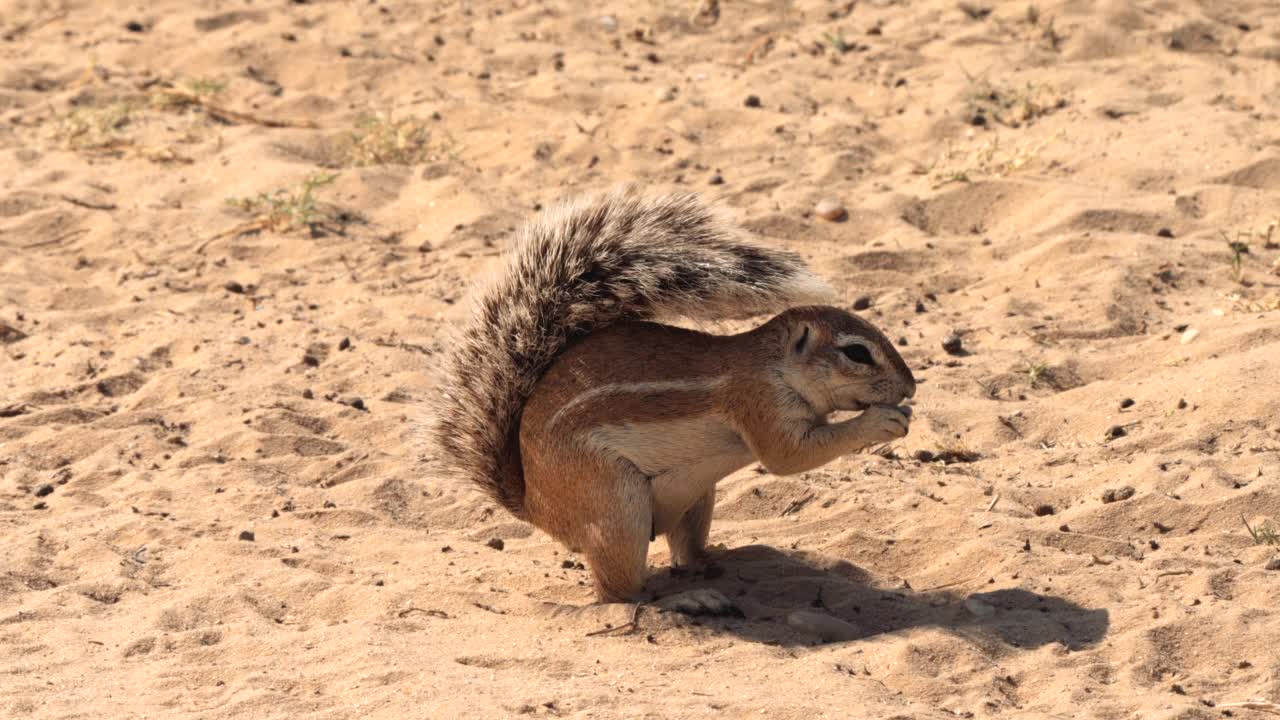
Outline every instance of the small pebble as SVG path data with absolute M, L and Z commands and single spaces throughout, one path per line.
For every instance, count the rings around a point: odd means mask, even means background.
M 1127 431 L 1121 426 L 1116 425 L 1112 426 L 1106 431 L 1105 436 L 1108 439 L 1116 439 L 1127 435 Z
M 41 501 L 33 504 L 33 509 L 38 510 L 43 510 L 48 508 L 47 502 Z
M 1126 409 L 1132 407 L 1136 402 L 1130 398 L 1126 398 L 1121 400 L 1119 406 L 1122 409 Z
M 616 17 L 609 15 L 600 16 L 599 23 L 602 29 L 608 32 L 612 32 L 617 30 L 619 25 Z
M 976 617 L 988 617 L 992 615 L 996 612 L 996 608 L 992 605 L 981 599 L 977 595 L 972 595 L 965 599 L 964 604 L 965 608 Z
M 1039 517 L 1054 515 L 1056 511 L 1053 506 L 1046 504 L 1041 504 L 1034 508 L 1034 514 Z
M 915 306 L 915 313 L 922 314 L 927 312 L 927 307 L 922 301 L 918 301 Z
M 486 544 L 490 548 L 501 551 L 505 549 L 505 542 L 500 538 L 494 537 L 489 540 Z
M 853 307 L 854 311 L 860 311 L 868 309 L 873 305 L 873 299 L 869 296 L 862 296 L 854 300 Z
M 303 390 L 302 397 L 305 399 L 314 399 L 315 396 L 313 390 L 309 388 Z
M 1174 234 L 1171 229 L 1167 228 L 1162 228 L 1158 230 L 1157 235 L 1158 237 L 1167 238 L 1171 239 L 1174 238 Z
M 1265 567 L 1266 570 L 1271 571 L 1280 571 L 1280 557 L 1277 557 L 1270 560 Z
M 239 533 L 238 539 L 242 541 L 254 542 L 256 537 L 254 532 L 249 530 L 244 530 Z
M 936 459 L 936 455 L 932 452 L 926 449 L 922 449 L 914 452 L 914 457 L 917 461 L 926 463 L 934 461 Z
M 133 20 L 126 23 L 125 28 L 128 31 L 134 33 L 140 33 L 145 32 L 145 26 L 141 23 L 135 20 Z
M 1177 404 L 1177 409 L 1185 409 L 1189 406 L 1185 399 L 1180 399 Z
M 815 207 L 815 214 L 822 219 L 833 222 L 837 222 L 847 217 L 847 211 L 841 204 L 833 200 L 825 199 L 818 202 Z
M 838 642 L 854 640 L 860 638 L 862 634 L 857 627 L 848 622 L 825 613 L 815 611 L 797 610 L 787 615 L 787 624 L 798 631 L 817 636 L 824 642 Z
M 655 99 L 661 103 L 670 102 L 675 100 L 677 93 L 676 89 L 672 87 L 665 87 L 655 91 Z
M 55 489 L 52 484 L 43 484 L 36 489 L 34 493 L 36 497 L 45 497 L 53 493 Z
M 247 336 L 242 336 L 237 338 L 235 342 L 240 345 L 248 345 L 252 343 L 251 339 Z
M 245 287 L 240 283 L 234 280 L 228 282 L 224 285 L 224 289 L 232 293 L 241 294 L 245 294 Z
M 710 177 L 709 184 L 712 185 L 721 185 L 725 182 L 723 177 L 718 173 Z
M 366 406 L 362 398 L 358 397 L 354 397 L 344 401 L 344 404 L 348 405 L 358 410 L 364 411 L 367 410 Z
M 352 344 L 349 338 L 345 337 L 338 343 L 338 350 L 343 351 L 347 350 L 351 348 Z
M 750 108 L 758 108 L 762 107 L 761 99 L 756 95 L 752 94 L 747 96 L 744 101 L 744 106 Z
M 1196 328 L 1187 328 L 1182 334 L 1180 340 L 1182 344 L 1188 344 L 1194 341 L 1200 333 Z
M 947 354 L 958 356 L 965 354 L 962 338 L 956 334 L 951 334 L 944 339 L 942 343 L 942 347 Z
M 1110 503 L 1127 500 L 1135 495 L 1135 489 L 1130 486 L 1124 486 L 1117 489 L 1116 488 L 1106 489 L 1102 496 L 1103 503 Z

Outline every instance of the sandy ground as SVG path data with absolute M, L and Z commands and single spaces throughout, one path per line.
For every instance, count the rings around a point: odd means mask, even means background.
M 1280 573 L 1274 529 L 1280 529 L 1280 251 L 1267 229 L 1280 215 L 1280 8 L 1265 0 L 1101 2 L 724 2 L 717 15 L 690 2 L 608 3 L 204 2 L 123 3 L 4 0 L 0 23 L 0 716 L 18 718 L 956 717 L 1265 718 L 1232 702 L 1280 700 Z M 853 456 L 795 478 L 748 469 L 722 482 L 711 541 L 724 545 L 706 575 L 671 576 L 663 542 L 653 546 L 654 593 L 713 586 L 737 600 L 746 618 L 697 619 L 643 607 L 632 628 L 627 605 L 553 613 L 545 603 L 589 604 L 587 573 L 563 548 L 463 491 L 437 483 L 415 437 L 442 348 L 440 331 L 459 317 L 468 287 L 494 266 L 510 229 L 558 196 L 626 181 L 693 188 L 729 205 L 762 242 L 798 251 L 894 338 L 921 380 L 913 432 L 883 454 Z M 796 610 L 829 614 L 856 627 L 856 640 L 827 643 L 785 622 Z M 814 217 L 824 197 L 849 208 L 843 223 Z M 955 332 L 964 345 L 958 356 L 941 346 Z

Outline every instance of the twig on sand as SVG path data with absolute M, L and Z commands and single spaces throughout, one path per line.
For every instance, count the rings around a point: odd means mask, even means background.
M 89 228 L 80 228 L 68 232 L 54 238 L 46 240 L 33 242 L 19 247 L 25 250 L 61 244 L 64 241 L 76 236 L 89 232 Z
M 966 584 L 976 579 L 976 576 L 972 576 L 963 579 L 945 583 L 921 589 L 914 591 L 918 594 L 937 591 L 954 587 Z
M 168 89 L 157 92 L 156 98 L 158 103 L 172 107 L 193 106 L 203 109 L 209 116 L 229 124 L 252 124 L 274 128 L 316 128 L 318 124 L 309 120 L 293 120 L 274 118 L 267 118 L 226 108 L 213 102 L 203 94 L 175 89 Z
M 1221 703 L 1217 704 L 1216 708 L 1235 708 L 1255 710 L 1276 715 L 1280 715 L 1280 704 L 1261 700 L 1249 700 L 1245 701 L 1228 703 Z
M 1191 575 L 1193 570 L 1187 569 L 1181 569 L 1179 570 L 1174 570 L 1161 572 L 1156 575 L 1156 581 L 1163 577 L 1170 576 Z
M 429 616 L 444 619 L 450 619 L 447 613 L 440 610 L 419 608 L 415 606 L 411 606 L 400 610 L 397 614 L 398 618 L 403 618 L 414 612 L 419 612 Z
M 108 202 L 97 202 L 80 198 L 66 194 L 58 196 L 64 201 L 77 206 L 89 209 L 104 210 L 108 211 L 117 209 L 117 204 Z
M 637 603 L 634 607 L 630 620 L 625 624 L 615 627 L 606 627 L 596 631 L 588 632 L 586 636 L 591 637 L 611 634 L 624 631 L 628 633 L 639 628 L 637 622 L 640 611 L 645 603 Z
M 745 64 L 751 64 L 765 55 L 772 49 L 775 43 L 773 36 L 767 35 L 754 42 L 745 57 Z
M 995 507 L 1001 498 L 1000 493 L 996 493 L 992 500 L 984 512 L 991 512 Z
M 229 237 L 236 237 L 253 232 L 267 230 L 272 224 L 269 218 L 261 217 L 245 223 L 240 224 L 227 230 L 220 232 L 204 240 L 195 250 L 195 254 L 203 254 L 209 245 L 218 240 Z

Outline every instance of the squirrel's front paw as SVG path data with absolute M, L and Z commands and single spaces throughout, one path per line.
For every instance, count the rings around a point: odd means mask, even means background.
M 874 406 L 867 409 L 858 419 L 862 432 L 862 437 L 869 446 L 887 442 L 904 437 L 909 433 L 910 413 L 908 408 L 880 406 Z

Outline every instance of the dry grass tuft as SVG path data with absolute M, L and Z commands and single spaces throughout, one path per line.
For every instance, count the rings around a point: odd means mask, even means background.
M 129 104 L 120 102 L 103 107 L 77 109 L 58 117 L 53 136 L 66 148 L 74 151 L 98 154 L 122 154 L 125 149 L 132 147 L 133 141 L 125 134 L 125 129 L 130 123 L 133 111 Z
M 1261 545 L 1280 546 L 1280 533 L 1268 521 L 1257 527 L 1252 527 L 1244 517 L 1241 518 L 1255 545 Z
M 971 118 L 982 117 L 985 124 L 987 117 L 1007 127 L 1018 128 L 1065 107 L 1069 104 L 1067 95 L 1052 86 L 1029 83 L 1024 87 L 996 84 L 984 79 L 971 78 L 975 89 L 969 100 L 968 113 Z
M 357 167 L 388 164 L 411 165 L 436 160 L 447 148 L 433 147 L 431 143 L 432 135 L 425 122 L 417 117 L 411 116 L 397 119 L 385 114 L 373 114 L 360 117 L 355 131 L 351 134 L 347 160 L 348 165 Z
M 921 169 L 918 173 L 929 175 L 934 189 L 955 182 L 970 182 L 983 177 L 1005 177 L 1026 168 L 1036 160 L 1045 149 L 1060 139 L 1060 134 L 1039 141 L 1018 143 L 1012 146 L 1002 146 L 999 135 L 977 143 L 969 142 L 957 144 L 949 142 L 946 148 L 931 166 Z
M 254 229 L 281 232 L 303 229 L 312 229 L 330 219 L 329 213 L 321 208 L 316 197 L 316 190 L 333 182 L 337 177 L 336 173 L 310 175 L 296 188 L 291 191 L 283 189 L 246 198 L 228 198 L 227 203 L 238 210 L 254 215 Z

